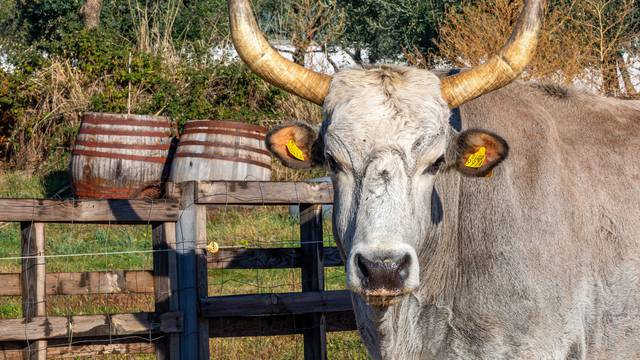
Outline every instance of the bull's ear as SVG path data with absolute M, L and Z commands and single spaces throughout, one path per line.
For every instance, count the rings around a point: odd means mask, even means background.
M 301 122 L 294 123 L 280 126 L 272 130 L 267 134 L 266 141 L 267 148 L 285 165 L 292 168 L 305 169 L 322 164 L 322 143 L 318 137 L 318 132 L 309 125 Z
M 455 143 L 455 167 L 463 174 L 468 176 L 481 177 L 487 176 L 491 174 L 492 169 L 502 162 L 507 157 L 509 149 L 507 142 L 500 136 L 487 131 L 475 129 L 469 129 L 459 134 Z

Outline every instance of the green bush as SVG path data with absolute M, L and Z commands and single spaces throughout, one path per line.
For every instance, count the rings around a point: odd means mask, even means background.
M 35 167 L 53 154 L 69 151 L 79 125 L 80 114 L 86 111 L 168 115 L 180 126 L 190 119 L 229 119 L 251 123 L 258 123 L 281 116 L 278 105 L 287 95 L 282 91 L 265 83 L 241 63 L 219 64 L 182 60 L 174 63 L 155 55 L 138 51 L 117 35 L 106 31 L 91 31 L 81 30 L 65 37 L 58 43 L 57 56 L 46 57 L 37 51 L 23 52 L 19 58 L 14 59 L 15 71 L 11 73 L 0 72 L 0 117 L 3 121 L 0 127 L 0 155 L 14 167 L 21 168 Z

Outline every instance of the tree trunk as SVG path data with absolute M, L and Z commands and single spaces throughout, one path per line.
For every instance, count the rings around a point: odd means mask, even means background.
M 623 57 L 620 52 L 617 57 L 618 66 L 621 74 L 627 96 L 632 97 L 639 95 L 635 88 L 630 76 L 627 63 L 625 62 Z
M 610 96 L 618 96 L 620 93 L 620 86 L 617 72 L 616 55 L 611 55 L 604 58 L 600 65 L 601 70 L 602 82 L 602 90 L 605 95 Z
M 85 4 L 81 8 L 79 12 L 80 16 L 82 17 L 85 28 L 89 30 L 98 28 L 100 24 L 100 18 L 102 7 L 102 0 L 87 0 Z

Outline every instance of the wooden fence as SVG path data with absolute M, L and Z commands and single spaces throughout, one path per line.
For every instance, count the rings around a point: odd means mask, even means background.
M 0 222 L 20 222 L 22 238 L 22 272 L 18 274 L 0 274 L 0 295 L 22 295 L 23 319 L 0 320 L 0 359 L 19 358 L 42 359 L 48 357 L 82 356 L 106 353 L 155 352 L 160 359 L 209 359 L 209 337 L 267 336 L 300 333 L 304 335 L 304 359 L 326 359 L 326 331 L 355 330 L 350 296 L 347 291 L 324 291 L 324 267 L 343 265 L 335 247 L 323 248 L 322 205 L 332 203 L 332 190 L 329 184 L 294 182 L 190 182 L 168 187 L 172 200 L 141 201 L 134 200 L 74 201 L 0 199 Z M 46 273 L 44 223 L 148 224 L 152 227 L 153 249 L 153 271 L 115 271 L 72 273 Z M 207 208 L 212 205 L 285 205 L 300 204 L 300 248 L 224 249 L 214 254 L 206 253 L 207 237 L 206 232 Z M 208 297 L 208 269 L 272 269 L 276 268 L 301 268 L 302 292 L 271 294 L 256 294 Z M 111 294 L 118 293 L 155 294 L 155 312 L 56 317 L 46 315 L 45 303 L 47 295 Z M 135 334 L 146 341 L 135 340 Z

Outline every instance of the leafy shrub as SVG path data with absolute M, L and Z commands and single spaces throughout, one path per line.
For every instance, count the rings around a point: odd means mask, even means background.
M 34 168 L 53 154 L 68 152 L 79 127 L 80 114 L 87 111 L 150 114 L 171 116 L 180 126 L 190 119 L 229 119 L 253 123 L 260 123 L 280 116 L 279 105 L 287 96 L 284 92 L 265 83 L 240 63 L 222 64 L 203 64 L 196 62 L 167 63 L 159 56 L 138 51 L 114 34 L 104 31 L 91 31 L 81 30 L 59 41 L 57 54 L 49 58 L 36 51 L 22 54 L 21 58 L 13 60 L 16 70 L 10 73 L 0 72 L 0 155 L 15 168 Z

